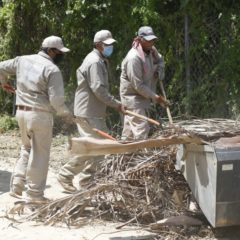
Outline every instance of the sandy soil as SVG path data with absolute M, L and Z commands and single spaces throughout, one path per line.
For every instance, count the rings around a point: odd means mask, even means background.
M 21 220 L 29 214 L 29 211 L 20 216 L 16 215 L 8 215 L 11 219 L 6 218 L 7 213 L 14 205 L 17 199 L 9 196 L 9 184 L 12 170 L 19 153 L 20 141 L 18 133 L 12 132 L 13 133 L 3 134 L 0 137 L 0 239 L 9 240 L 79 240 L 103 240 L 110 239 L 115 240 L 122 239 L 126 240 L 131 239 L 153 239 L 151 233 L 142 230 L 138 230 L 135 228 L 126 228 L 122 231 L 118 231 L 114 228 L 120 224 L 118 223 L 94 222 L 78 229 L 70 229 L 64 224 L 60 226 L 44 226 L 41 224 L 34 222 L 25 221 L 20 224 L 15 221 Z M 62 192 L 60 185 L 56 182 L 56 173 L 60 167 L 68 158 L 66 149 L 67 145 L 67 138 L 62 136 L 58 136 L 53 139 L 50 165 L 47 183 L 47 188 L 45 192 L 46 197 L 53 199 L 57 199 L 66 196 L 66 194 Z
M 7 213 L 13 206 L 17 199 L 9 196 L 9 184 L 12 170 L 19 153 L 20 143 L 20 137 L 18 132 L 12 132 L 10 133 L 0 135 L 0 240 L 60 240 L 125 240 L 137 240 L 160 239 L 160 235 L 159 237 L 154 237 L 152 233 L 131 227 L 125 227 L 120 231 L 115 229 L 120 223 L 100 222 L 96 221 L 78 229 L 69 229 L 64 223 L 60 226 L 45 226 L 35 222 L 24 221 L 20 225 L 17 220 L 21 220 L 29 214 L 29 211 L 20 216 L 16 215 L 8 215 Z M 45 193 L 46 197 L 53 199 L 57 199 L 66 196 L 59 185 L 56 180 L 56 174 L 61 166 L 68 160 L 67 149 L 67 137 L 59 135 L 54 137 L 52 145 L 49 172 L 47 182 L 47 187 Z M 204 239 L 239 240 L 240 238 L 239 227 L 225 231 L 225 229 L 223 236 L 217 238 L 207 237 L 202 238 L 197 236 L 186 238 L 179 237 L 173 232 L 169 232 L 168 237 L 161 238 L 166 240 L 179 239 L 189 239 L 193 240 Z M 12 219 L 5 218 L 7 215 Z M 77 180 L 76 178 L 75 184 L 77 184 Z

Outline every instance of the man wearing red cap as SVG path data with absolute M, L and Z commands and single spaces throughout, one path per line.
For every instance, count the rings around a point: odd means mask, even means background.
M 60 115 L 71 119 L 72 115 L 64 103 L 64 93 L 63 78 L 60 70 L 56 64 L 60 62 L 64 54 L 70 50 L 64 46 L 61 38 L 56 36 L 51 36 L 43 39 L 41 51 L 37 54 L 21 56 L 16 58 L 0 62 L 0 80 L 3 86 L 7 86 L 7 77 L 10 75 L 16 75 L 16 81 L 17 85 L 16 94 L 16 101 L 17 109 L 16 116 L 20 130 L 22 143 L 20 157 L 17 161 L 12 176 L 10 187 L 10 195 L 16 197 L 21 198 L 26 183 L 27 188 L 26 193 L 26 199 L 28 202 L 41 203 L 48 201 L 44 196 L 44 192 L 46 185 L 51 142 L 52 138 L 53 116 L 53 109 Z
M 169 103 L 160 95 L 156 94 L 155 90 L 157 81 L 164 78 L 164 61 L 162 56 L 154 46 L 155 41 L 157 38 L 153 32 L 152 28 L 148 26 L 139 27 L 138 36 L 134 39 L 132 47 L 123 61 L 121 68 L 122 70 L 120 78 L 120 95 L 122 104 L 128 107 L 128 109 L 134 112 L 145 116 L 147 115 L 147 111 L 150 106 L 151 101 L 159 103 L 159 104 L 164 107 Z M 129 139 L 127 140 L 136 139 L 147 139 L 149 132 L 149 126 L 147 121 L 128 115 L 124 115 L 124 125 L 122 133 L 122 139 Z

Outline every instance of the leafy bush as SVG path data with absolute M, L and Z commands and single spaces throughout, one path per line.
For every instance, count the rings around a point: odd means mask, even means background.
M 0 117 L 0 132 L 5 132 L 10 130 L 17 129 L 18 127 L 18 126 L 17 122 L 15 118 L 8 115 L 3 115 L 1 116 Z
M 143 25 L 152 26 L 155 33 L 159 38 L 156 42 L 156 47 L 164 57 L 166 65 L 165 89 L 168 97 L 174 104 L 171 108 L 174 115 L 192 115 L 198 117 L 234 117 L 240 113 L 240 92 L 239 88 L 240 80 L 240 47 L 240 17 L 239 13 L 240 1 L 233 0 L 229 1 L 220 1 L 212 0 L 206 1 L 174 0 L 130 0 L 126 1 L 106 0 L 102 1 L 98 0 L 85 1 L 77 0 L 57 0 L 53 1 L 45 0 L 10 0 L 1 0 L 0 5 L 0 61 L 22 55 L 36 53 L 41 45 L 42 40 L 49 35 L 58 35 L 62 37 L 65 43 L 71 50 L 60 67 L 63 73 L 66 97 L 68 102 L 72 102 L 77 83 L 76 78 L 76 70 L 81 64 L 84 58 L 93 49 L 93 39 L 95 32 L 104 29 L 109 29 L 118 42 L 114 47 L 114 53 L 110 59 L 111 73 L 110 81 L 111 93 L 119 97 L 119 78 L 121 71 L 121 62 L 130 48 L 133 39 L 139 27 Z M 0 91 L 0 113 L 12 113 L 13 95 Z M 117 119 L 119 114 L 113 111 L 113 118 Z M 162 92 L 158 88 L 158 93 Z

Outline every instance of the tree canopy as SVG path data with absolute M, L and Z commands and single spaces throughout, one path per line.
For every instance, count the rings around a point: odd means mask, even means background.
M 173 104 L 171 108 L 174 116 L 185 115 L 192 115 L 200 117 L 223 117 L 236 118 L 239 112 L 240 47 L 240 2 L 233 0 L 225 1 L 221 0 L 217 1 L 213 0 L 205 1 L 175 0 L 124 0 L 120 1 L 112 0 L 53 0 L 2 0 L 0 4 L 0 60 L 4 60 L 21 55 L 36 53 L 39 49 L 44 38 L 50 35 L 57 35 L 62 37 L 65 43 L 71 50 L 61 68 L 64 74 L 66 95 L 69 102 L 73 101 L 73 97 L 76 86 L 76 70 L 93 46 L 93 39 L 95 32 L 104 29 L 110 30 L 117 41 L 113 56 L 111 58 L 111 92 L 118 96 L 119 86 L 120 64 L 131 45 L 133 39 L 139 27 L 143 25 L 148 25 L 152 27 L 155 33 L 159 38 L 155 45 L 164 57 L 166 66 L 165 88 L 168 97 Z M 13 97 L 1 91 L 0 96 L 1 113 L 6 112 L 11 113 Z

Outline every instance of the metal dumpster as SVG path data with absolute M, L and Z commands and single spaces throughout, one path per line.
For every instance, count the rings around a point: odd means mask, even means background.
M 238 143 L 224 144 L 224 140 L 222 144 L 200 145 L 189 144 L 179 145 L 177 153 L 176 168 L 182 172 L 189 185 L 192 192 L 202 211 L 210 223 L 214 227 L 219 227 L 236 225 L 240 225 L 240 144 Z

